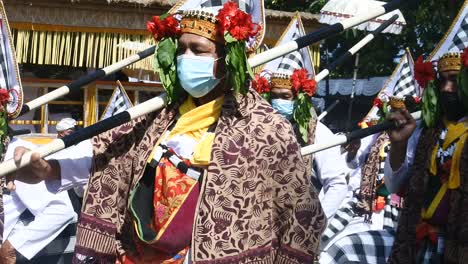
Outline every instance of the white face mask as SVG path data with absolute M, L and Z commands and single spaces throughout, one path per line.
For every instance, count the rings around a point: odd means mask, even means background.
M 177 75 L 180 83 L 183 89 L 189 93 L 192 97 L 197 98 L 202 97 L 206 95 L 211 91 L 219 84 L 220 80 L 215 77 L 213 72 L 214 70 L 214 63 L 217 59 L 216 60 L 212 57 L 205 56 L 185 55 L 179 55 L 177 58 Z

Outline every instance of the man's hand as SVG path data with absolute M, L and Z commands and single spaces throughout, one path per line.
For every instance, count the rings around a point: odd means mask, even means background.
M 390 155 L 389 153 L 390 163 L 391 166 L 394 171 L 398 170 L 404 162 L 406 157 L 406 152 L 408 141 L 414 131 L 416 127 L 416 122 L 409 112 L 405 109 L 399 111 L 393 112 L 388 115 L 387 119 L 395 122 L 399 125 L 398 128 L 387 131 L 391 142 Z
M 416 127 L 416 122 L 409 112 L 406 109 L 394 112 L 391 112 L 386 119 L 396 122 L 399 126 L 398 128 L 387 131 L 389 135 L 390 140 L 393 146 L 395 144 L 405 145 L 412 134 Z
M 344 149 L 348 152 L 347 156 L 347 160 L 348 162 L 354 159 L 361 145 L 361 143 L 360 139 L 358 139 L 352 141 L 346 145 L 345 144 Z
M 15 264 L 16 262 L 16 251 L 15 249 L 7 239 L 1 246 L 0 249 L 0 263 L 5 264 Z
M 30 164 L 7 176 L 7 188 L 12 191 L 15 190 L 14 180 L 18 180 L 26 183 L 33 184 L 39 183 L 40 181 L 49 179 L 53 179 L 58 169 L 58 173 L 60 176 L 60 168 L 57 161 L 47 161 L 41 158 L 38 153 L 34 153 L 31 155 Z M 26 152 L 30 151 L 29 149 L 22 147 L 17 147 L 14 152 L 14 159 L 16 163 L 19 163 Z

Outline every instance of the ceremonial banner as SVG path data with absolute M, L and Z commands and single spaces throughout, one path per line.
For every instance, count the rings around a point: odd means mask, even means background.
M 389 97 L 393 96 L 403 98 L 407 96 L 420 97 L 421 93 L 419 86 L 414 78 L 414 61 L 411 54 L 408 48 L 405 53 L 401 58 L 399 63 L 390 77 L 385 83 L 381 91 L 376 97 L 382 100 L 388 100 Z M 373 106 L 369 112 L 363 120 L 363 123 L 368 122 L 379 117 L 377 114 L 379 110 L 378 106 Z
M 133 107 L 133 105 L 126 92 L 124 88 L 121 84 L 120 81 L 117 81 L 118 86 L 115 88 L 107 106 L 101 118 L 101 120 L 103 120 L 107 118 L 122 112 L 132 107 Z
M 294 69 L 298 69 L 303 68 L 308 70 L 313 75 L 308 77 L 313 78 L 315 75 L 314 63 L 312 60 L 312 54 L 309 48 L 305 47 L 297 51 L 292 52 L 286 55 L 275 60 L 269 62 L 263 66 L 262 70 L 266 72 L 272 72 L 278 69 L 278 73 L 291 74 L 293 73 Z M 306 34 L 304 27 L 301 20 L 301 16 L 297 11 L 295 16 L 294 16 L 284 32 L 276 44 L 275 47 L 283 44 L 293 39 L 297 39 L 299 37 L 305 36 Z
M 8 89 L 10 95 L 10 99 L 7 108 L 8 115 L 10 119 L 16 118 L 19 114 L 22 108 L 23 102 L 23 92 L 20 79 L 18 66 L 15 53 L 10 30 L 3 2 L 0 0 L 0 26 L 1 30 L 0 39 L 0 89 Z
M 468 47 L 468 0 L 466 0 L 460 10 L 457 16 L 449 29 L 430 56 L 430 61 L 436 61 L 444 54 L 448 52 L 459 52 Z

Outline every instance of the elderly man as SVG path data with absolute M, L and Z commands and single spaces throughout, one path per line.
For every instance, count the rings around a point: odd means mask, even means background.
M 89 182 L 79 226 L 76 258 L 77 262 L 115 263 L 117 258 L 124 263 L 311 263 L 318 252 L 320 235 L 327 222 L 309 178 L 295 136 L 289 123 L 275 112 L 256 92 L 249 89 L 245 44 L 249 42 L 252 51 L 261 41 L 260 28 L 251 21 L 263 22 L 261 13 L 264 9 L 262 1 L 238 1 L 241 11 L 234 2 L 228 2 L 222 7 L 216 4 L 224 1 L 189 1 L 177 3 L 179 23 L 173 16 L 156 17 L 147 25 L 159 42 L 156 60 L 170 103 L 166 108 L 105 133 L 93 139 L 92 175 Z M 42 179 L 68 181 L 76 171 L 71 163 L 64 167 L 61 161 L 44 161 L 33 155 L 33 166 L 19 172 L 17 178 L 32 180 L 25 173 L 34 171 L 37 178 Z M 15 159 L 20 158 L 25 149 L 18 149 Z
M 389 263 L 465 263 L 468 252 L 468 237 L 465 232 L 468 227 L 468 217 L 466 213 L 468 206 L 468 199 L 466 195 L 468 176 L 468 145 L 466 141 L 468 134 L 468 104 L 466 97 L 462 97 L 461 89 L 466 93 L 468 87 L 463 87 L 466 83 L 466 69 L 460 71 L 463 66 L 460 53 L 447 53 L 438 60 L 438 75 L 435 82 L 430 82 L 425 92 L 423 103 L 439 102 L 436 106 L 423 108 L 424 126 L 418 126 L 416 122 L 406 110 L 392 113 L 389 119 L 397 121 L 402 127 L 388 131 L 392 147 L 385 168 L 385 183 L 389 191 L 394 192 L 406 193 L 404 208 L 401 213 L 395 241 Z M 441 108 L 440 115 L 437 110 L 437 106 Z M 424 79 L 418 81 L 424 84 Z M 431 69 L 430 62 L 427 68 Z M 462 80 L 461 84 L 456 80 Z
M 58 138 L 62 138 L 74 132 L 76 128 L 75 128 L 77 123 L 75 119 L 71 118 L 63 118 L 57 123 L 56 128 L 58 134 L 57 136 Z

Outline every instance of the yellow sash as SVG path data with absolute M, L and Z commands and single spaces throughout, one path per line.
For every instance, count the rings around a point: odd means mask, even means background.
M 457 189 L 460 185 L 460 174 L 459 170 L 460 166 L 460 160 L 463 148 L 465 144 L 468 134 L 468 122 L 452 122 L 444 121 L 447 128 L 447 135 L 442 146 L 443 150 L 447 149 L 452 143 L 458 139 L 458 142 L 456 143 L 454 152 L 452 156 L 452 161 L 450 174 L 448 182 L 448 189 Z M 437 175 L 437 154 L 439 147 L 438 143 L 434 148 L 431 157 L 431 164 L 430 171 L 433 176 Z
M 458 141 L 455 145 L 455 149 L 452 156 L 452 160 L 448 182 L 443 183 L 441 187 L 427 209 L 428 210 L 422 209 L 422 215 L 423 219 L 431 219 L 433 215 L 446 193 L 448 189 L 456 189 L 460 187 L 460 162 L 462 151 L 468 136 L 468 122 L 457 122 L 459 123 L 444 121 L 447 128 L 447 135 L 443 143 L 442 149 L 445 150 L 454 142 L 458 139 Z M 436 144 L 431 155 L 431 163 L 430 172 L 432 176 L 437 176 L 437 153 L 439 149 L 439 144 Z
M 211 148 L 214 138 L 214 133 L 207 133 L 208 129 L 218 120 L 221 112 L 222 105 L 224 101 L 224 95 L 215 100 L 197 107 L 194 102 L 192 97 L 190 97 L 180 106 L 179 110 L 180 116 L 171 132 L 170 133 L 167 139 L 168 140 L 178 135 L 187 135 L 198 141 L 198 143 L 195 147 L 191 162 L 193 165 L 208 165 L 211 157 Z

